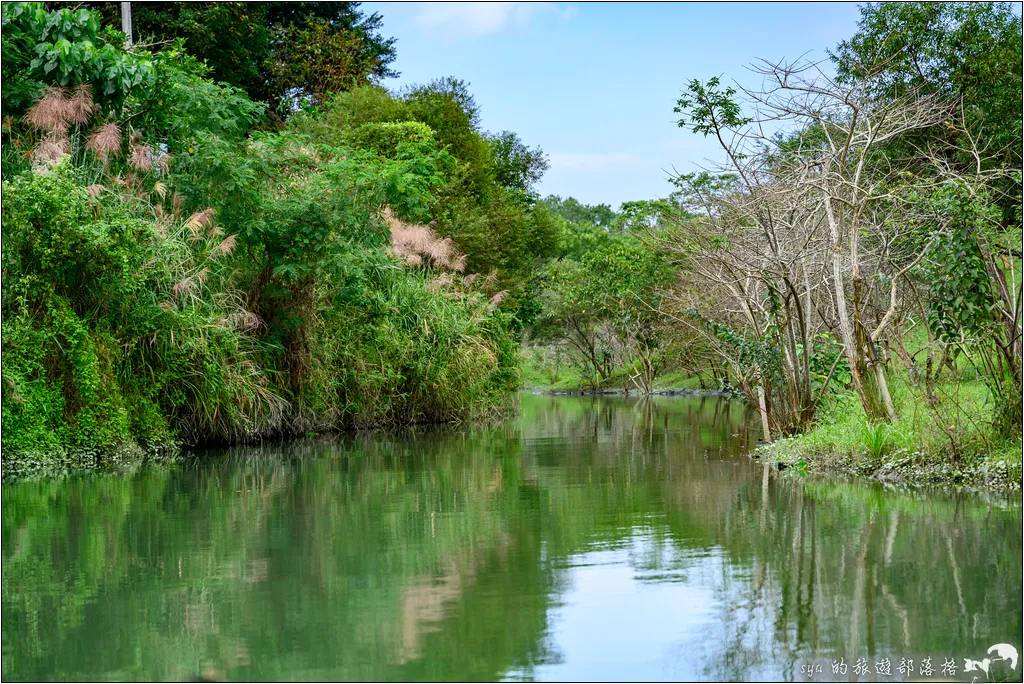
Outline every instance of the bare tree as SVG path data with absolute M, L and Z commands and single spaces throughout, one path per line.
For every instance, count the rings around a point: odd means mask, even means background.
M 811 419 L 817 401 L 809 392 L 811 376 L 809 358 L 817 329 L 823 324 L 835 334 L 849 366 L 853 385 L 870 420 L 897 419 L 878 345 L 884 332 L 900 314 L 902 304 L 896 284 L 923 259 L 930 246 L 926 243 L 913 255 L 892 247 L 903 243 L 892 234 L 893 216 L 904 210 L 910 196 L 935 181 L 906 172 L 921 160 L 883 154 L 883 148 L 895 138 L 948 121 L 953 109 L 940 99 L 913 93 L 897 100 L 875 101 L 864 86 L 842 87 L 813 63 L 784 64 L 761 61 L 752 69 L 763 78 L 762 88 L 742 91 L 755 116 L 742 117 L 734 88 L 721 89 L 716 78 L 704 85 L 694 81 L 678 107 L 695 131 L 716 136 L 730 161 L 718 171 L 734 173 L 737 186 L 725 210 L 715 211 L 711 240 L 729 239 L 728 255 L 713 274 L 705 265 L 702 275 L 716 280 L 740 301 L 751 328 L 764 334 L 781 329 L 778 335 L 795 425 Z M 890 283 L 886 306 L 876 303 L 881 295 L 872 288 L 879 281 Z M 789 125 L 790 133 L 772 135 L 765 131 Z M 682 179 L 695 190 L 693 176 Z M 869 314 L 883 311 L 874 321 Z M 731 225 L 722 218 L 734 215 Z

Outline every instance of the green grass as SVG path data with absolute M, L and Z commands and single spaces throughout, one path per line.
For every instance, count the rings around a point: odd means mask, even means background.
M 809 472 L 843 471 L 861 475 L 906 480 L 912 482 L 948 482 L 1009 488 L 1020 488 L 1022 468 L 1022 442 L 1020 436 L 999 436 L 992 430 L 993 404 L 988 388 L 976 379 L 946 378 L 936 386 L 937 404 L 930 407 L 921 390 L 899 376 L 890 380 L 899 420 L 890 425 L 870 425 L 860 404 L 853 392 L 839 395 L 821 411 L 813 428 L 804 434 L 777 440 L 761 448 L 761 454 L 788 465 L 806 463 Z
M 679 370 L 666 373 L 655 379 L 654 386 L 655 390 L 680 389 L 701 389 L 699 379 L 695 376 L 691 375 L 684 371 Z M 718 388 L 709 384 L 705 389 L 712 390 Z
M 569 391 L 578 390 L 584 383 L 579 371 L 567 364 L 563 364 L 556 370 L 550 362 L 538 351 L 534 349 L 522 349 L 519 354 L 519 368 L 521 385 L 524 389 L 548 391 Z
M 520 379 L 523 388 L 529 390 L 555 392 L 568 392 L 591 391 L 595 389 L 589 381 L 583 377 L 579 369 L 571 365 L 567 359 L 563 359 L 556 369 L 550 350 L 533 347 L 521 349 L 519 356 Z M 697 378 L 683 371 L 676 370 L 664 374 L 655 379 L 654 390 L 683 389 L 700 389 L 700 384 Z M 625 368 L 620 367 L 613 370 L 608 379 L 598 384 L 596 390 L 621 390 L 627 386 L 631 392 L 636 390 L 630 379 L 630 372 Z M 717 389 L 710 385 L 707 389 Z

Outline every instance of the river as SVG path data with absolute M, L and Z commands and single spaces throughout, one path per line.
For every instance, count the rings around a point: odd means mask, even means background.
M 718 398 L 553 397 L 522 394 L 520 412 L 501 424 L 321 438 L 212 451 L 171 464 L 2 485 L 2 674 L 4 680 L 183 680 L 199 676 L 224 680 L 851 680 L 866 665 L 861 681 L 898 681 L 918 676 L 926 657 L 936 676 L 952 660 L 956 679 L 973 680 L 964 658 L 982 660 L 991 644 L 1022 645 L 1022 517 L 1020 496 L 962 494 L 774 473 L 747 455 L 757 437 L 756 422 L 742 402 Z M 990 679 L 1020 678 L 1021 666 L 990 656 Z M 898 672 L 911 659 L 914 673 Z

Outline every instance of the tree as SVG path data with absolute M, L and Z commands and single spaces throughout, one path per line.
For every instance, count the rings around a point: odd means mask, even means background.
M 613 369 L 623 365 L 630 369 L 630 381 L 640 392 L 649 393 L 662 366 L 657 310 L 661 291 L 670 273 L 660 255 L 632 235 L 617 235 L 591 245 L 589 249 L 577 258 L 565 257 L 552 262 L 547 270 L 546 308 L 535 331 L 542 336 L 551 336 L 566 341 L 587 374 L 607 382 Z
M 386 38 L 379 33 L 383 19 L 378 13 L 362 14 L 358 2 L 279 2 L 259 3 L 237 2 L 154 2 L 134 4 L 133 23 L 137 42 L 159 44 L 175 38 L 183 38 L 187 51 L 210 66 L 212 78 L 243 89 L 255 100 L 269 104 L 279 118 L 286 118 L 298 100 L 309 99 L 318 104 L 327 92 L 335 92 L 398 75 L 390 66 L 396 57 L 394 38 Z M 119 15 L 119 2 L 96 2 L 92 3 L 52 3 L 58 5 L 90 7 L 99 10 L 105 24 L 116 25 Z
M 53 12 L 46 11 L 41 3 L 13 2 L 4 4 L 2 10 L 3 80 L 3 115 L 18 115 L 42 96 L 44 86 L 55 86 L 66 88 L 82 85 L 90 87 L 90 97 L 104 109 L 119 108 L 130 94 L 151 88 L 156 83 L 152 56 L 145 52 L 127 53 L 123 48 L 123 35 L 112 29 L 102 27 L 97 15 L 85 9 L 63 9 Z
M 542 201 L 552 212 L 571 223 L 582 225 L 592 225 L 601 227 L 607 230 L 611 228 L 617 215 L 607 204 L 592 205 L 586 205 L 571 197 L 563 199 L 556 195 L 550 195 Z
M 776 64 L 764 61 L 754 69 L 766 80 L 764 91 L 744 90 L 764 120 L 794 122 L 796 129 L 786 144 L 764 137 L 760 123 L 741 116 L 734 89 L 720 89 L 716 78 L 705 85 L 694 81 L 676 108 L 686 116 L 679 124 L 705 134 L 714 134 L 725 150 L 738 183 L 740 218 L 764 237 L 753 249 L 768 260 L 738 270 L 764 282 L 764 275 L 774 271 L 783 279 L 774 296 L 799 307 L 794 266 L 805 264 L 820 225 L 825 227 L 830 278 L 824 279 L 835 313 L 834 328 L 849 364 L 853 385 L 870 420 L 897 419 L 877 344 L 898 309 L 895 284 L 926 255 L 930 242 L 912 254 L 895 248 L 901 241 L 903 223 L 897 216 L 915 189 L 931 182 L 908 174 L 907 170 L 931 157 L 926 151 L 914 159 L 880 156 L 879 148 L 898 137 L 948 121 L 953 111 L 943 99 L 915 91 L 894 99 L 873 99 L 869 76 L 881 67 L 877 64 L 854 88 L 834 81 L 813 64 Z M 795 316 L 785 315 L 785 328 L 802 325 L 803 371 L 799 404 L 804 415 L 815 407 L 809 393 L 811 339 L 804 323 L 810 311 Z M 874 324 L 869 319 L 875 273 L 885 273 L 886 282 L 893 283 L 890 306 Z M 785 363 L 792 373 L 797 347 L 791 338 Z M 804 286 L 809 291 L 811 282 L 805 277 Z
M 863 84 L 869 97 L 879 100 L 900 98 L 912 93 L 936 94 L 952 102 L 962 102 L 968 130 L 975 139 L 984 139 L 987 168 L 1022 168 L 1022 142 L 1022 35 L 1020 14 L 1011 3 L 909 2 L 863 4 L 857 33 L 830 53 L 837 70 L 838 80 L 843 85 Z M 999 186 L 1004 225 L 1013 223 L 1014 206 L 1021 203 L 1020 185 L 1006 180 Z M 947 127 L 934 127 L 916 131 L 904 141 L 914 145 L 929 137 L 944 137 L 953 145 L 963 146 L 966 141 L 953 139 L 957 130 Z M 969 171 L 973 158 L 961 158 L 961 171 Z
M 274 42 L 276 47 L 266 63 L 267 91 L 277 94 L 279 112 L 283 114 L 304 105 L 321 105 L 330 95 L 373 83 L 380 57 L 365 48 L 365 38 L 357 31 L 339 30 L 324 19 L 314 17 L 301 24 L 291 24 L 275 28 Z
M 537 311 L 535 272 L 538 263 L 554 254 L 557 248 L 557 224 L 546 210 L 534 205 L 530 198 L 498 183 L 494 169 L 495 158 L 489 140 L 494 138 L 480 129 L 479 109 L 465 81 L 448 77 L 391 93 L 379 87 L 367 86 L 340 94 L 331 99 L 322 112 L 293 117 L 295 127 L 311 131 L 321 140 L 332 140 L 342 143 L 352 130 L 368 124 L 418 122 L 429 127 L 438 146 L 454 158 L 455 167 L 446 177 L 444 187 L 438 189 L 429 212 L 429 219 L 437 233 L 454 241 L 468 257 L 468 271 L 486 276 L 492 273 L 496 291 L 508 290 L 501 306 L 515 311 L 520 325 L 527 325 Z M 534 161 L 519 166 L 520 170 L 538 177 L 543 153 L 520 142 Z
M 530 149 L 514 132 L 505 131 L 499 134 L 487 136 L 493 158 L 492 171 L 496 182 L 507 189 L 525 196 L 531 195 L 535 185 L 549 168 L 549 163 L 543 151 L 538 147 Z

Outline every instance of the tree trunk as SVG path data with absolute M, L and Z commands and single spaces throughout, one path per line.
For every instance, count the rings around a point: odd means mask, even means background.
M 885 420 L 895 423 L 897 416 L 889 391 L 883 367 L 863 320 L 862 302 L 863 280 L 856 274 L 853 278 L 854 335 L 857 347 L 857 357 L 862 380 L 862 389 L 861 400 L 868 419 L 874 422 Z
M 763 434 L 764 440 L 766 443 L 771 441 L 771 431 L 769 425 L 769 420 L 766 403 L 764 389 L 763 385 L 758 385 L 756 390 L 758 400 L 759 412 L 761 417 Z
M 864 352 L 870 349 L 870 340 L 863 324 L 860 308 L 861 281 L 852 265 L 853 277 L 853 320 L 851 320 L 849 306 L 845 292 L 840 225 L 840 220 L 830 199 L 826 198 L 825 205 L 832 244 L 831 255 L 835 298 L 840 334 L 854 386 L 868 419 L 874 421 L 895 419 L 894 410 L 890 415 L 883 399 L 880 384 L 886 387 L 885 393 L 889 394 L 883 373 L 870 372 Z
M 121 23 L 122 31 L 126 36 L 126 47 L 131 47 L 133 41 L 132 36 L 132 25 L 131 2 L 120 2 L 121 16 Z

